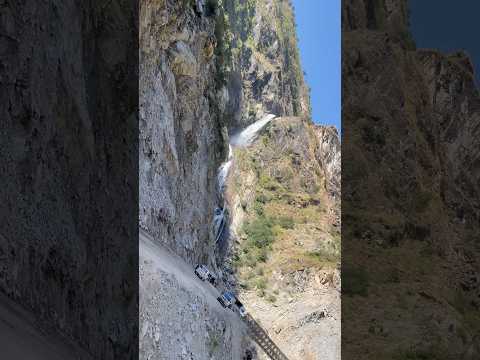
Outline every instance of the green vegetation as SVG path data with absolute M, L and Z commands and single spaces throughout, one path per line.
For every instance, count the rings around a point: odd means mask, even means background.
M 274 239 L 274 233 L 272 229 L 274 224 L 272 219 L 262 216 L 260 216 L 252 221 L 245 223 L 243 230 L 248 237 L 248 243 L 257 248 L 264 248 L 272 243 Z
M 301 68 L 297 37 L 295 20 L 291 5 L 289 2 L 283 1 L 276 1 L 276 30 L 283 45 L 286 64 L 286 69 L 289 69 L 286 75 L 292 88 L 294 114 L 299 115 L 301 110 L 300 103 L 300 99 L 302 92 L 302 86 L 304 86 L 303 72 Z
M 260 290 L 265 290 L 267 286 L 265 278 L 261 277 L 260 278 L 259 277 L 255 283 L 256 288 Z
M 284 229 L 293 229 L 295 225 L 295 223 L 292 217 L 288 216 L 282 216 L 277 219 L 277 221 L 279 226 Z
M 320 250 L 316 250 L 318 251 L 308 252 L 307 255 L 319 262 L 325 262 L 336 263 L 338 260 L 338 256 L 329 252 Z
M 262 173 L 259 177 L 259 185 L 263 188 L 270 191 L 275 191 L 279 189 L 281 187 L 279 183 L 274 179 L 269 176 Z
M 207 3 L 207 13 L 211 11 L 216 15 L 215 32 L 215 36 L 217 40 L 217 45 L 215 48 L 215 53 L 219 70 L 215 79 L 217 87 L 220 87 L 226 84 L 226 76 L 231 59 L 232 58 L 228 43 L 228 37 L 229 27 L 228 18 L 221 3 L 216 0 L 209 0 Z

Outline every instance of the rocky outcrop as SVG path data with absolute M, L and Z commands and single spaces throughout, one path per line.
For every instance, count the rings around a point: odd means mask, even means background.
M 217 172 L 221 162 L 227 157 L 228 137 L 224 112 L 228 101 L 228 92 L 220 80 L 222 55 L 218 53 L 216 31 L 218 23 L 216 2 L 164 0 L 146 0 L 141 2 L 140 17 L 140 103 L 139 184 L 140 192 L 139 215 L 140 226 L 152 237 L 154 245 L 143 254 L 140 246 L 140 296 L 139 317 L 140 335 L 139 350 L 141 359 L 241 359 L 246 349 L 241 345 L 246 339 L 238 316 L 220 306 L 216 299 L 219 290 L 210 289 L 212 293 L 205 293 L 204 288 L 212 285 L 197 280 L 192 269 L 196 263 L 208 264 L 210 269 L 215 270 L 215 238 L 213 232 L 214 209 L 218 206 Z M 183 259 L 170 266 L 169 272 L 161 268 L 177 255 Z M 158 247 L 169 254 L 159 260 L 152 257 Z M 185 270 L 179 270 L 182 263 Z
M 50 331 L 61 333 L 89 352 L 93 358 L 108 359 L 134 357 L 138 350 L 135 340 L 136 328 L 136 281 L 137 265 L 135 237 L 138 232 L 135 207 L 123 205 L 137 202 L 136 116 L 138 101 L 137 78 L 137 34 L 134 26 L 136 9 L 128 2 L 111 2 L 105 7 L 94 1 L 26 1 L 2 1 L 0 5 L 0 114 L 2 133 L 0 140 L 2 184 L 0 190 L 0 290 L 32 313 L 36 323 Z
M 216 172 L 225 155 L 225 143 L 226 129 L 222 121 L 223 115 L 222 111 L 226 103 L 226 91 L 216 85 L 215 78 L 219 76 L 218 60 L 213 50 L 216 45 L 215 33 L 216 19 L 212 13 L 209 17 L 205 8 L 193 6 L 189 2 L 181 1 L 147 0 L 142 2 L 140 17 L 140 134 L 139 162 L 140 200 L 139 210 L 140 226 L 146 229 L 161 243 L 191 262 L 200 261 L 207 263 L 212 254 L 213 246 L 210 230 L 217 199 L 216 194 Z
M 318 151 L 316 155 L 321 167 L 325 171 L 326 188 L 330 195 L 338 200 L 340 199 L 341 195 L 341 144 L 337 129 L 332 126 L 315 126 L 314 131 L 318 140 Z
M 247 1 L 233 0 L 224 0 L 223 5 L 225 12 L 225 29 L 222 35 L 223 49 L 225 56 L 225 77 L 230 96 L 229 109 L 229 119 L 232 128 L 243 127 L 259 119 L 266 113 L 270 113 L 280 116 L 309 116 L 310 112 L 309 90 L 304 81 L 296 39 L 295 19 L 290 3 L 286 1 L 274 0 Z
M 344 150 L 343 180 L 350 185 L 343 190 L 342 201 L 344 262 L 351 265 L 344 273 L 343 285 L 346 296 L 342 303 L 343 318 L 358 319 L 358 326 L 348 326 L 343 333 L 345 356 L 358 359 L 391 357 L 395 354 L 424 357 L 461 358 L 468 353 L 471 359 L 479 356 L 474 344 L 479 327 L 468 320 L 478 312 L 479 253 L 473 241 L 479 218 L 480 195 L 478 191 L 479 126 L 479 95 L 475 85 L 470 61 L 463 53 L 443 54 L 434 50 L 416 49 L 408 32 L 407 1 L 348 1 L 344 3 L 342 16 L 343 38 L 342 75 Z M 395 324 L 384 316 L 386 308 Z M 387 338 L 389 342 L 379 342 L 379 336 Z

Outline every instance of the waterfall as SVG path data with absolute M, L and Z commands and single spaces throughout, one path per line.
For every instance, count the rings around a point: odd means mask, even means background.
M 233 161 L 233 146 L 242 147 L 250 145 L 254 141 L 258 135 L 259 131 L 265 127 L 269 122 L 273 120 L 276 116 L 272 114 L 267 114 L 260 120 L 248 126 L 241 131 L 231 136 L 229 147 L 229 153 L 227 161 L 223 163 L 220 167 L 218 172 L 217 179 L 218 189 L 220 193 L 223 193 L 225 185 L 226 180 Z
M 265 127 L 265 126 L 277 116 L 271 114 L 267 114 L 260 120 L 248 126 L 241 131 L 231 136 L 230 139 L 228 159 L 219 167 L 217 177 L 217 184 L 219 193 L 224 195 L 225 185 L 228 177 L 229 171 L 233 163 L 233 147 L 245 147 L 251 144 L 258 136 L 259 131 Z M 225 226 L 228 226 L 226 217 L 229 216 L 225 213 L 226 205 L 224 202 L 223 207 L 218 207 L 214 209 L 213 227 L 215 235 L 215 243 L 217 244 L 221 252 L 225 245 L 225 240 L 223 234 Z
M 231 145 L 241 147 L 250 145 L 254 141 L 258 135 L 258 132 L 267 124 L 277 116 L 271 114 L 267 114 L 260 120 L 250 125 L 240 132 L 232 136 L 230 142 Z
M 233 158 L 233 150 L 231 145 L 229 145 L 229 151 L 228 160 L 221 165 L 219 169 L 217 177 L 217 181 L 218 187 L 220 192 L 224 192 L 223 191 L 228 174 L 230 168 L 232 164 Z

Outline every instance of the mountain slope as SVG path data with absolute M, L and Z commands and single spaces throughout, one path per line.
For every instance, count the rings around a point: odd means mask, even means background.
M 225 195 L 230 208 L 233 246 L 230 259 L 234 275 L 227 280 L 237 287 L 246 307 L 267 331 L 280 348 L 292 359 L 318 358 L 320 354 L 326 359 L 338 359 L 340 355 L 340 281 L 339 277 L 340 245 L 339 197 L 331 189 L 333 183 L 339 184 L 339 161 L 326 165 L 330 159 L 339 159 L 338 136 L 329 128 L 316 126 L 302 118 L 277 118 L 268 124 L 257 140 L 248 147 L 234 148 L 234 160 Z
M 479 157 L 479 95 L 475 85 L 470 60 L 462 53 L 443 54 L 437 51 L 416 49 L 408 32 L 408 13 L 406 0 L 390 1 L 346 1 L 343 8 L 343 110 L 345 162 L 342 177 L 349 186 L 342 192 L 343 244 L 346 264 L 352 264 L 343 271 L 343 288 L 346 295 L 341 304 L 344 316 L 355 321 L 355 326 L 346 327 L 343 334 L 346 355 L 356 359 L 368 359 L 374 354 L 377 359 L 405 358 L 468 359 L 478 358 L 479 256 L 476 231 L 479 218 L 479 174 L 476 168 Z
M 316 357 L 325 345 L 334 360 L 339 356 L 339 302 L 338 293 L 340 165 L 339 140 L 334 129 L 314 126 L 310 118 L 308 90 L 301 71 L 292 10 L 288 1 L 279 0 L 245 1 L 241 0 L 201 1 L 145 0 L 141 6 L 140 223 L 156 245 L 183 258 L 192 267 L 197 263 L 205 263 L 221 279 L 218 287 L 232 290 L 245 300 L 246 308 L 263 322 L 281 315 L 277 311 L 296 307 L 292 317 L 282 322 L 283 331 L 275 335 L 267 322 L 264 326 L 281 349 L 297 358 Z M 194 295 L 175 273 L 156 272 L 149 264 L 141 264 L 140 285 L 144 293 L 141 299 L 141 325 L 149 329 L 141 337 L 142 356 L 159 356 L 162 351 L 173 357 L 203 359 L 212 357 L 253 359 L 263 353 L 252 346 L 241 329 L 226 321 L 225 310 Z M 236 260 L 236 274 L 230 263 L 237 252 L 250 241 L 240 241 L 247 226 L 271 239 L 271 248 L 252 248 L 251 256 L 264 262 L 252 271 Z M 275 287 L 259 285 L 268 298 L 279 295 L 277 304 L 265 302 L 267 311 L 255 312 L 255 303 L 265 301 L 265 296 L 257 296 L 257 291 L 245 292 L 238 286 L 250 282 L 251 290 L 268 279 Z M 225 329 L 225 336 L 215 336 L 215 355 L 209 352 L 211 324 L 217 324 L 214 330 Z M 203 309 L 202 318 L 196 317 L 194 308 L 181 301 L 173 301 L 182 294 Z M 234 135 L 243 130 L 248 131 L 254 141 L 246 146 Z M 155 325 L 171 344 L 164 347 L 155 338 Z M 255 199 L 261 193 L 264 198 L 263 217 L 253 209 L 259 207 Z M 268 162 L 265 174 L 256 173 L 254 162 Z M 305 341 L 294 344 L 288 334 L 298 337 L 304 331 L 309 331 Z M 174 331 L 181 324 L 189 324 L 179 338 Z M 235 202 L 238 196 L 245 207 L 242 216 Z M 155 304 L 164 304 L 173 311 L 159 312 Z M 269 121 L 268 135 L 255 140 Z M 174 339 L 182 339 L 185 348 L 172 346 Z M 283 176 L 277 179 L 272 171 L 278 167 Z M 297 251 L 295 256 L 285 250 L 294 245 Z M 243 353 L 227 350 L 237 349 L 240 342 Z M 303 230 L 296 239 L 294 228 Z M 296 178 L 296 170 L 301 170 L 303 176 Z M 232 186 L 232 178 L 240 182 Z M 291 116 L 274 120 L 277 116 Z M 281 271 L 274 274 L 275 266 Z

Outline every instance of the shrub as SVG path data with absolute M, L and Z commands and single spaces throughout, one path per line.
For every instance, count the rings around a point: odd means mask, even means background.
M 308 255 L 313 258 L 319 261 L 334 262 L 335 262 L 338 260 L 335 254 L 328 252 L 324 250 L 318 250 L 316 251 L 308 252 Z
M 255 283 L 256 288 L 259 290 L 265 290 L 266 288 L 266 282 L 265 278 L 261 277 L 260 278 L 259 277 Z
M 262 216 L 264 215 L 264 207 L 263 203 L 259 201 L 255 201 L 254 206 L 254 210 L 257 215 Z
M 261 193 L 257 195 L 256 200 L 256 201 L 261 203 L 264 204 L 270 200 L 270 196 L 269 198 L 266 194 Z
M 260 177 L 259 182 L 260 186 L 267 190 L 274 191 L 278 189 L 278 184 L 275 180 L 270 177 L 266 175 L 262 174 Z
M 285 216 L 278 218 L 277 223 L 284 229 L 293 229 L 295 224 L 293 218 L 288 216 Z
M 261 248 L 258 253 L 257 256 L 257 261 L 262 262 L 266 262 L 267 258 L 267 252 L 265 248 Z
M 258 248 L 262 248 L 266 247 L 273 242 L 274 238 L 274 234 L 272 230 L 273 223 L 269 218 L 262 216 L 257 218 L 251 222 L 247 222 L 244 226 L 244 231 L 248 238 L 249 242 Z

